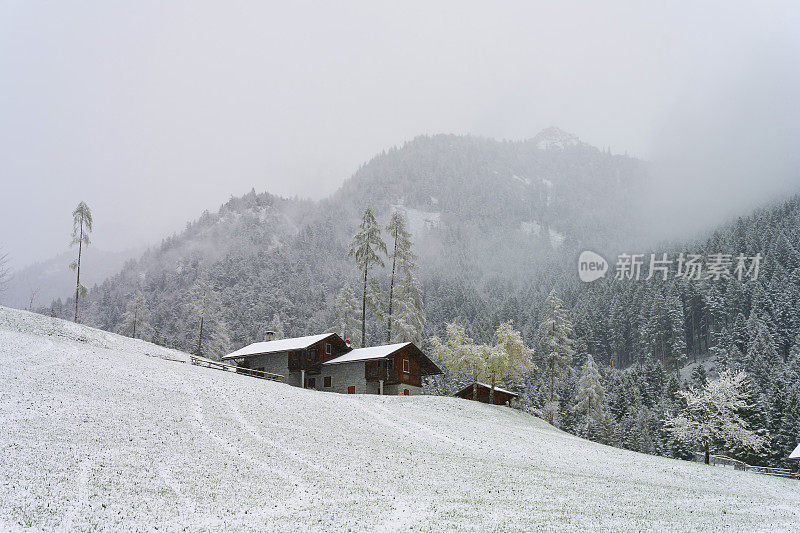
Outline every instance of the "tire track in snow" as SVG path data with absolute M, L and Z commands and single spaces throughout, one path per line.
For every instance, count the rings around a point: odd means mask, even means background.
M 400 424 L 389 419 L 398 419 L 399 417 L 383 405 L 368 406 L 364 405 L 360 400 L 352 399 L 353 403 L 360 409 L 376 420 L 379 424 L 396 430 L 414 437 L 419 438 L 420 432 L 426 434 L 434 439 L 454 445 L 459 444 L 455 440 L 432 429 L 423 424 L 408 419 L 404 419 Z M 384 413 L 383 417 L 378 414 L 376 410 Z M 414 432 L 409 428 L 416 428 L 419 432 Z
M 88 502 L 88 488 L 89 474 L 92 467 L 92 461 L 88 458 L 84 458 L 80 463 L 80 471 L 76 483 L 76 499 L 67 512 L 58 528 L 61 531 L 69 531 L 73 530 L 73 523 L 79 512 Z
M 217 433 L 206 424 L 205 417 L 199 390 L 194 389 L 190 392 L 192 398 L 194 421 L 199 428 L 222 447 L 238 458 L 243 458 L 257 467 L 281 479 L 290 484 L 287 489 L 287 497 L 283 499 L 281 515 L 291 515 L 295 513 L 307 511 L 314 504 L 301 502 L 302 498 L 294 497 L 302 489 L 308 490 L 314 487 L 298 476 L 289 474 L 280 470 L 276 469 L 276 465 L 272 465 L 259 459 L 251 454 L 243 452 L 229 441 Z M 272 513 L 265 510 L 262 514 L 268 519 L 272 517 Z M 318 497 L 320 490 L 316 490 Z
M 292 460 L 296 461 L 321 474 L 326 475 L 328 471 L 323 465 L 288 452 L 280 445 L 260 431 L 247 420 L 227 395 L 224 395 L 224 399 L 234 414 L 238 423 L 250 434 L 257 440 L 270 446 L 278 452 Z

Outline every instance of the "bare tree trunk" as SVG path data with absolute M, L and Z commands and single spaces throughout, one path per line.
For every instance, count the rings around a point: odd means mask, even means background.
M 494 406 L 495 388 L 495 378 L 494 374 L 492 374 L 491 379 L 491 384 L 489 398 L 489 403 Z
M 202 340 L 203 332 L 204 318 L 202 315 L 201 318 L 200 327 L 198 341 L 197 354 L 198 356 L 202 356 Z
M 706 465 L 710 465 L 710 446 L 708 437 L 704 437 L 704 461 Z
M 473 395 L 472 399 L 475 401 L 479 400 L 478 399 L 478 387 L 477 378 L 478 380 L 477 372 L 473 372 L 473 389 L 472 393 Z
M 361 344 L 361 348 L 365 347 L 365 327 L 366 305 L 366 298 L 367 280 L 367 276 L 368 270 L 365 266 L 364 273 L 363 291 L 362 300 L 362 326 L 361 331 L 362 335 Z
M 133 338 L 136 338 L 136 330 L 138 315 L 137 311 L 134 311 L 133 333 Z
M 393 287 L 394 281 L 396 264 L 397 242 L 397 234 L 395 234 L 394 250 L 393 255 L 392 270 L 390 280 L 390 287 L 389 298 L 388 313 L 387 336 L 387 344 L 391 342 L 392 318 L 393 291 Z
M 78 323 L 78 304 L 80 289 L 80 269 L 82 248 L 83 234 L 83 221 L 81 220 L 80 232 L 79 251 L 76 270 L 77 272 L 76 290 L 75 301 L 75 307 L 74 322 Z

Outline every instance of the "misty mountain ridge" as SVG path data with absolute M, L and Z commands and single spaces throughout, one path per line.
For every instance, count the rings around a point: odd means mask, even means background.
M 357 283 L 357 272 L 346 251 L 366 206 L 370 206 L 383 227 L 394 209 L 406 213 L 421 267 L 419 276 L 430 313 L 474 321 L 478 330 L 496 317 L 481 313 L 487 300 L 526 289 L 535 281 L 552 280 L 584 247 L 600 251 L 615 250 L 635 238 L 638 218 L 637 201 L 648 180 L 647 165 L 641 160 L 600 150 L 557 128 L 550 128 L 525 141 L 502 141 L 472 136 L 446 135 L 421 136 L 385 151 L 364 164 L 330 197 L 317 202 L 254 192 L 228 200 L 216 213 L 205 212 L 181 233 L 169 237 L 92 290 L 82 306 L 87 322 L 106 329 L 118 330 L 129 297 L 141 289 L 152 307 L 154 324 L 162 337 L 184 347 L 191 337 L 179 316 L 186 311 L 188 289 L 202 270 L 210 274 L 222 293 L 234 345 L 261 338 L 265 326 L 277 313 L 289 334 L 319 332 L 331 327 L 335 294 L 346 280 Z

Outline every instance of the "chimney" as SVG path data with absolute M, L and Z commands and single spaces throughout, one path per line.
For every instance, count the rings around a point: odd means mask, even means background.
M 275 335 L 274 331 L 269 330 L 265 332 L 265 335 L 264 340 L 268 342 L 269 341 L 273 341 L 275 336 Z

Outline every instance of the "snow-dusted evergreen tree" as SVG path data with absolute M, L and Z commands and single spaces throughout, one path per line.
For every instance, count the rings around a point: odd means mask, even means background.
M 138 289 L 130 299 L 126 308 L 120 332 L 133 338 L 144 338 L 153 334 L 153 329 L 150 323 L 149 310 L 143 293 Z
M 339 292 L 337 296 L 335 305 L 336 331 L 346 340 L 350 340 L 353 345 L 360 345 L 360 334 L 358 326 L 358 300 L 349 283 L 346 283 Z
M 430 339 L 433 346 L 433 356 L 453 371 L 465 373 L 470 376 L 473 386 L 473 399 L 477 400 L 478 383 L 486 374 L 486 366 L 485 347 L 476 346 L 471 338 L 467 335 L 464 326 L 452 323 L 446 323 L 447 340 L 443 343 L 437 336 Z
M 554 290 L 548 295 L 546 315 L 539 328 L 539 347 L 546 364 L 549 382 L 550 422 L 554 423 L 553 408 L 552 404 L 557 400 L 556 393 L 556 381 L 568 368 L 574 354 L 574 348 L 573 327 L 561 300 L 556 295 Z
M 69 266 L 76 271 L 76 281 L 75 304 L 74 321 L 78 323 L 78 316 L 79 298 L 86 295 L 87 291 L 85 287 L 80 284 L 80 277 L 82 250 L 84 245 L 88 246 L 90 242 L 89 236 L 92 230 L 93 222 L 91 211 L 87 204 L 81 201 L 73 212 L 73 227 L 71 245 L 78 244 L 78 255 L 76 261 Z
M 776 349 L 774 341 L 764 320 L 757 316 L 750 318 L 748 327 L 750 339 L 747 349 L 747 360 L 746 372 L 752 376 L 763 392 L 767 390 L 773 377 L 773 372 L 782 361 Z
M 0 296 L 7 290 L 10 277 L 9 256 L 7 252 L 3 252 L 0 248 Z
M 703 446 L 705 463 L 709 464 L 711 446 L 718 441 L 726 445 L 737 444 L 746 448 L 757 449 L 765 445 L 765 439 L 754 431 L 740 415 L 740 410 L 752 407 L 747 401 L 745 387 L 747 376 L 743 371 L 738 373 L 722 372 L 717 380 L 710 381 L 703 389 L 693 388 L 677 392 L 686 401 L 686 406 L 682 412 L 666 421 L 666 428 L 678 438 L 686 441 L 699 442 Z
M 589 436 L 593 428 L 599 428 L 603 426 L 605 422 L 605 390 L 601 382 L 601 376 L 597 366 L 591 354 L 587 354 L 586 362 L 583 365 L 578 383 L 577 403 L 574 408 L 576 412 L 580 414 L 584 422 L 583 427 L 584 436 Z
M 284 329 L 283 324 L 278 313 L 275 313 L 270 324 L 270 331 L 272 331 L 274 335 L 274 339 L 277 340 L 285 338 L 285 333 Z
M 513 322 L 509 321 L 501 324 L 496 330 L 493 345 L 487 347 L 481 351 L 485 359 L 485 366 L 490 386 L 490 403 L 494 403 L 495 386 L 498 381 L 509 379 L 518 379 L 532 367 L 532 350 L 525 345 L 519 331 L 513 329 Z
M 422 292 L 413 271 L 406 270 L 396 286 L 395 293 L 395 308 L 394 312 L 395 318 L 390 342 L 410 342 L 421 343 L 425 326 L 425 321 Z
M 392 260 L 390 276 L 388 305 L 387 318 L 387 343 L 391 342 L 393 336 L 392 331 L 393 312 L 395 308 L 395 291 L 394 293 L 396 275 L 398 270 L 399 265 L 403 276 L 413 269 L 415 262 L 415 257 L 411 249 L 412 245 L 411 236 L 407 229 L 407 223 L 404 215 L 401 211 L 397 210 L 392 213 L 390 221 L 386 228 L 389 235 L 393 242 L 390 242 L 392 249 L 389 255 Z
M 366 318 L 367 296 L 369 277 L 369 270 L 374 266 L 384 266 L 384 262 L 378 254 L 387 255 L 386 245 L 381 238 L 381 232 L 376 220 L 369 207 L 364 212 L 358 233 L 354 237 L 349 249 L 349 255 L 354 257 L 358 268 L 363 274 L 362 308 L 361 319 L 361 346 L 364 347 L 366 342 Z
M 213 287 L 207 275 L 201 274 L 197 279 L 192 289 L 190 306 L 191 316 L 191 323 L 195 325 L 197 333 L 195 355 L 213 358 L 218 358 L 229 350 L 230 342 L 227 325 L 222 316 L 222 306 L 220 296 Z

